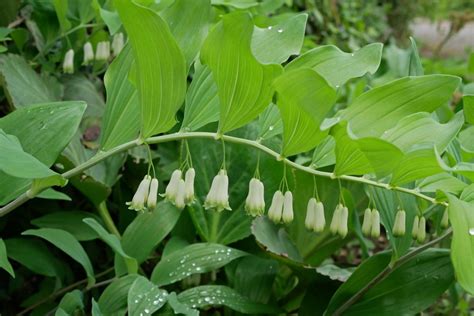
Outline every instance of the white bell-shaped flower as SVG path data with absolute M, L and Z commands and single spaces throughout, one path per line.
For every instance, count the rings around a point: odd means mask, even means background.
M 268 213 L 268 218 L 274 222 L 275 223 L 280 223 L 282 216 L 283 209 L 284 199 L 283 193 L 280 191 L 276 191 L 273 196 L 271 205 L 270 206 Z
M 420 218 L 417 216 L 415 216 L 413 223 L 412 233 L 412 237 L 413 239 L 417 239 L 418 234 L 418 230 Z
M 362 232 L 365 236 L 369 236 L 371 231 L 372 223 L 372 212 L 370 208 L 366 208 L 368 209 L 365 209 L 364 214 L 362 228 Z
M 108 41 L 102 41 L 97 44 L 96 55 L 96 60 L 99 61 L 106 61 L 109 59 L 110 55 L 110 42 Z
M 373 209 L 371 213 L 371 229 L 370 236 L 373 238 L 378 238 L 380 235 L 380 214 L 378 210 L 374 209 Z
M 225 210 L 223 209 L 231 210 L 229 205 L 228 186 L 229 184 L 228 177 L 225 170 L 221 169 L 218 174 L 214 178 L 212 182 L 210 190 L 206 198 L 204 205 L 206 209 L 214 208 L 219 212 Z
M 403 210 L 398 210 L 396 214 L 396 215 L 393 228 L 393 235 L 396 237 L 400 237 L 405 235 L 406 227 L 406 212 Z
M 63 65 L 63 69 L 64 73 L 73 74 L 74 72 L 74 51 L 73 49 L 69 49 L 66 53 L 64 57 Z
M 348 214 L 349 216 L 348 208 L 344 206 L 342 208 L 340 212 L 340 216 L 338 229 L 338 233 L 341 238 L 345 238 L 347 236 L 348 230 Z
M 318 233 L 323 232 L 326 224 L 324 210 L 324 206 L 322 202 L 317 202 L 315 206 L 315 215 L 313 225 L 313 230 Z
M 158 188 L 159 184 L 157 179 L 155 178 L 154 177 L 151 181 L 150 185 L 149 192 L 147 199 L 147 207 L 149 210 L 153 210 L 155 209 L 157 204 Z
M 338 204 L 335 209 L 334 211 L 330 225 L 330 231 L 333 235 L 334 234 L 338 233 L 340 219 L 343 206 L 342 204 Z
M 195 172 L 194 168 L 190 168 L 185 172 L 185 177 L 184 200 L 186 204 L 191 204 L 194 200 L 195 195 L 194 190 L 194 186 Z
M 249 191 L 245 203 L 245 208 L 246 212 L 252 216 L 259 216 L 263 215 L 265 210 L 264 189 L 264 185 L 260 180 L 256 178 L 252 178 L 249 183 Z
M 180 179 L 179 178 L 177 187 L 178 187 L 177 193 L 174 202 L 175 206 L 180 210 L 184 208 L 186 204 L 185 201 L 185 181 L 182 179 Z
M 292 191 L 286 191 L 284 195 L 284 199 L 282 217 L 282 221 L 287 224 L 293 221 L 294 216 L 293 211 L 293 196 L 291 192 Z
M 94 59 L 94 54 L 92 45 L 90 42 L 86 42 L 83 47 L 83 51 L 84 59 L 83 64 L 86 65 L 91 63 Z
M 151 181 L 151 177 L 147 174 L 142 181 L 140 183 L 136 192 L 133 197 L 131 202 L 127 202 L 126 204 L 129 205 L 129 209 L 131 209 L 137 211 L 141 211 L 145 209 L 145 204 L 147 200 Z
M 115 34 L 113 38 L 112 45 L 112 51 L 114 56 L 117 56 L 123 48 L 124 46 L 124 37 L 123 33 L 119 32 L 120 33 Z
M 441 221 L 440 226 L 441 224 L 441 227 L 445 229 L 449 227 L 449 215 L 447 207 L 444 211 Z
M 182 171 L 179 169 L 175 169 L 172 174 L 169 182 L 165 190 L 165 194 L 164 195 L 165 199 L 166 199 L 172 203 L 175 204 L 175 200 L 179 190 L 179 181 L 181 180 L 182 176 Z
M 419 222 L 417 234 L 417 239 L 418 243 L 422 243 L 425 241 L 426 235 L 426 220 L 424 216 L 420 217 Z
M 308 202 L 307 207 L 307 211 L 305 221 L 305 227 L 309 230 L 313 230 L 313 225 L 315 221 L 316 213 L 316 204 L 317 202 L 315 198 L 311 198 Z

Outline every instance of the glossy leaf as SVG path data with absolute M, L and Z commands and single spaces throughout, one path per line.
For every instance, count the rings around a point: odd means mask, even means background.
M 93 268 L 90 260 L 87 254 L 84 250 L 80 243 L 74 238 L 74 236 L 67 232 L 59 229 L 49 228 L 42 228 L 34 230 L 32 229 L 26 231 L 21 234 L 24 235 L 36 236 L 44 239 L 51 243 L 60 249 L 67 254 L 76 261 L 81 264 L 86 272 L 89 286 L 93 285 L 95 281 Z
M 417 314 L 431 305 L 441 294 L 445 292 L 454 280 L 453 271 L 449 256 L 449 251 L 438 249 L 430 249 L 416 256 L 404 264 L 391 271 L 388 276 L 368 290 L 363 297 L 345 311 L 343 315 L 368 315 L 372 314 L 387 315 Z M 349 279 L 338 289 L 332 298 L 326 311 L 328 315 L 332 314 L 346 301 L 386 267 L 390 263 L 391 253 L 385 252 L 371 257 L 356 269 Z
M 250 47 L 253 28 L 253 24 L 249 13 L 237 12 L 224 16 L 221 22 L 216 25 L 207 38 L 201 51 L 201 61 L 210 67 L 218 89 L 220 109 L 219 132 L 224 133 L 247 124 L 259 115 L 271 101 L 272 93 L 271 82 L 281 71 L 281 67 L 276 65 L 261 65 L 252 54 Z
M 321 131 L 320 126 L 322 122 L 336 100 L 336 93 L 334 89 L 330 87 L 326 80 L 311 69 L 298 69 L 298 70 L 286 72 L 275 80 L 274 84 L 277 95 L 277 102 L 283 122 L 283 144 L 282 155 L 288 156 L 307 151 L 315 147 L 324 138 L 325 134 Z
M 141 109 L 141 137 L 145 138 L 158 133 L 167 131 L 176 124 L 175 114 L 181 106 L 184 99 L 186 88 L 186 66 L 185 59 L 181 50 L 173 37 L 167 24 L 157 13 L 150 9 L 139 5 L 127 0 L 119 0 L 114 3 L 129 37 L 136 63 L 136 83 Z
M 155 211 L 138 214 L 134 221 L 128 226 L 123 235 L 122 240 L 122 246 L 125 252 L 130 256 L 136 259 L 140 263 L 146 260 L 152 251 L 171 231 L 177 222 L 182 212 L 168 202 L 159 202 Z
M 134 281 L 130 287 L 128 294 L 128 315 L 133 316 L 138 316 L 146 314 L 152 314 L 161 308 L 165 304 L 168 293 L 164 290 L 159 289 L 158 287 L 149 281 L 144 277 L 138 276 Z
M 272 314 L 274 315 L 280 313 L 279 309 L 271 305 L 256 303 L 251 301 L 243 295 L 241 295 L 231 288 L 219 285 L 208 285 L 206 286 L 200 286 L 189 289 L 180 293 L 178 296 L 179 301 L 189 306 L 192 306 L 196 308 L 201 308 L 209 306 L 216 306 L 223 305 L 241 313 L 256 315 L 257 314 Z
M 98 237 L 96 232 L 88 225 L 83 222 L 83 218 L 92 217 L 99 221 L 100 221 L 99 217 L 92 213 L 81 211 L 69 210 L 67 211 L 62 211 L 49 213 L 41 217 L 32 220 L 31 223 L 36 226 L 42 228 L 55 228 L 63 230 L 68 232 L 74 236 L 77 240 L 81 241 L 92 240 Z
M 155 267 L 152 274 L 151 281 L 159 286 L 170 284 L 179 281 L 192 274 L 198 274 L 212 271 L 219 268 L 240 257 L 248 255 L 244 252 L 218 244 L 204 243 L 197 243 L 185 247 L 172 253 L 168 256 L 163 258 Z
M 472 272 L 474 268 L 474 213 L 472 212 L 474 203 L 462 201 L 453 196 L 448 193 L 449 208 L 448 206 L 449 215 L 449 219 L 453 228 L 453 235 L 451 247 L 451 259 L 455 270 L 457 282 L 468 292 L 472 294 L 474 293 L 474 275 Z
M 98 301 L 98 305 L 100 309 L 100 312 L 104 315 L 121 315 L 126 313 L 127 307 L 127 303 L 128 293 L 131 286 L 138 277 L 138 275 L 134 275 L 132 274 L 118 279 L 112 282 L 102 293 Z
M 363 47 L 353 53 L 345 53 L 335 46 L 330 45 L 317 47 L 303 54 L 287 65 L 286 70 L 292 70 L 302 68 L 310 68 L 314 70 L 328 81 L 333 87 L 337 87 L 345 83 L 352 78 L 361 77 L 367 73 L 373 74 L 378 68 L 381 60 L 383 44 L 375 43 Z
M 347 120 L 350 124 L 352 131 L 359 137 L 366 137 L 371 136 L 378 137 L 382 136 L 384 132 L 393 127 L 403 118 L 411 114 L 419 112 L 431 112 L 447 102 L 451 98 L 452 94 L 459 84 L 459 77 L 444 75 L 427 75 L 429 76 L 408 77 L 396 80 L 382 86 L 377 87 L 361 95 L 355 99 L 351 106 L 341 113 L 341 119 Z
M 3 239 L 0 238 L 0 268 L 5 269 L 3 270 L 7 271 L 14 279 L 15 275 L 13 268 L 8 260 L 7 254 L 7 250 L 4 242 Z
M 263 64 L 280 64 L 288 60 L 289 56 L 299 54 L 303 44 L 307 18 L 307 14 L 304 13 L 292 16 L 289 16 L 276 25 L 272 25 L 265 28 L 254 27 L 251 44 L 252 53 L 259 62 Z

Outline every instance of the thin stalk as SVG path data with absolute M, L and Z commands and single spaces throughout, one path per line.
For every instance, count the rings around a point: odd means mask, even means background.
M 344 175 L 338 176 L 331 172 L 327 172 L 316 170 L 306 166 L 301 165 L 283 157 L 278 153 L 256 141 L 225 135 L 218 135 L 217 133 L 205 132 L 179 132 L 178 133 L 149 137 L 143 141 L 149 144 L 154 144 L 187 139 L 200 138 L 204 138 L 216 140 L 220 138 L 225 142 L 240 144 L 256 148 L 295 169 L 321 177 L 333 179 L 338 179 L 365 184 L 390 190 L 406 193 L 428 201 L 434 204 L 449 205 L 445 202 L 437 201 L 435 198 L 425 195 L 416 190 L 412 189 L 395 186 L 385 183 L 379 182 L 361 177 Z M 85 170 L 97 164 L 107 158 L 113 155 L 143 144 L 140 140 L 130 141 L 107 151 L 98 152 L 94 157 L 82 164 L 62 174 L 64 178 L 68 179 L 81 173 Z M 30 199 L 25 193 L 0 209 L 0 217 L 7 214 Z
M 121 238 L 120 232 L 118 230 L 114 222 L 106 205 L 106 204 L 105 200 L 99 204 L 97 208 L 99 214 L 104 222 L 105 225 L 109 232 L 115 235 L 119 238 Z

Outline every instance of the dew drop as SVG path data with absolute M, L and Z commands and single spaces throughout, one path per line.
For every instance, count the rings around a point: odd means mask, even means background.
M 274 126 L 270 126 L 269 129 L 271 132 L 274 128 Z
M 148 309 L 145 309 L 144 311 L 147 315 L 150 311 Z
M 205 297 L 205 299 L 203 299 L 207 302 L 210 302 L 211 299 L 209 297 Z
M 472 228 L 470 228 L 469 231 L 469 235 L 474 236 L 474 227 Z
M 354 53 L 351 53 L 351 56 L 354 56 Z
M 279 30 L 276 32 L 281 33 L 283 32 L 283 29 L 277 29 Z
M 268 30 L 271 30 L 272 28 L 272 26 L 268 26 Z
M 154 300 L 152 304 L 154 305 L 158 305 L 159 303 L 158 299 L 157 301 L 156 299 L 155 302 Z

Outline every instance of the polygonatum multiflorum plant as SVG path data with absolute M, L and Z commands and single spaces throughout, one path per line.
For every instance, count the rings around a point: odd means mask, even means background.
M 370 315 L 416 314 L 430 307 L 447 291 L 474 293 L 474 109 L 474 95 L 462 95 L 464 84 L 459 77 L 440 74 L 424 75 L 414 40 L 398 66 L 404 77 L 396 77 L 380 68 L 384 45 L 375 42 L 348 54 L 329 44 L 303 49 L 307 14 L 271 14 L 275 8 L 256 1 L 190 0 L 161 1 L 115 0 L 81 6 L 65 1 L 52 1 L 57 37 L 47 35 L 43 25 L 33 34 L 35 55 L 13 50 L 0 56 L 1 82 L 9 105 L 0 121 L 0 232 L 0 265 L 5 271 L 0 292 L 4 313 L 75 315 L 112 315 L 227 314 Z M 25 16 L 30 26 L 42 14 L 41 10 Z M 99 89 L 104 71 L 105 104 Z

